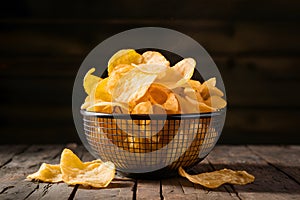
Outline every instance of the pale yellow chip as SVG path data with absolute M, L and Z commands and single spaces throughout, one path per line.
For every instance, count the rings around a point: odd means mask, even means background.
M 45 182 L 53 183 L 62 182 L 62 174 L 61 172 L 60 165 L 54 165 L 43 163 L 37 172 L 34 173 L 27 176 L 27 179 L 32 180 L 37 180 Z
M 95 73 L 95 68 L 91 68 L 86 74 L 84 78 L 83 85 L 85 91 L 88 95 L 90 94 L 92 90 L 95 86 L 101 79 L 101 78 L 92 74 L 94 71 Z
M 130 64 L 135 63 L 133 64 L 138 64 L 142 63 L 143 59 L 142 55 L 138 54 L 134 49 L 124 49 L 120 50 L 113 55 L 108 62 L 108 75 L 110 76 L 111 73 L 117 65 L 122 64 Z
M 217 188 L 222 185 L 226 183 L 232 184 L 243 185 L 250 183 L 252 183 L 255 179 L 255 177 L 245 171 L 235 171 L 228 169 L 224 169 L 217 171 L 205 173 L 203 173 L 196 175 L 191 175 L 187 173 L 180 167 L 178 171 L 181 176 L 185 177 L 192 182 L 196 184 L 199 184 L 208 188 Z
M 98 160 L 83 163 L 72 151 L 68 149 L 64 149 L 61 156 L 60 166 L 62 174 L 62 178 L 64 182 L 70 185 L 74 185 L 79 184 L 87 186 L 97 187 L 95 188 L 107 187 L 108 185 L 113 179 L 115 175 L 115 165 L 111 162 L 107 162 L 103 163 L 102 161 Z
M 170 67 L 170 63 L 169 62 L 161 53 L 154 51 L 147 51 L 142 54 L 142 55 L 144 59 L 144 63 L 151 64 L 158 64 Z
M 116 86 L 112 93 L 113 99 L 114 101 L 124 103 L 130 103 L 131 101 L 135 101 L 139 99 L 144 96 L 150 86 L 154 81 L 157 76 L 157 74 L 152 74 L 143 72 L 138 69 L 134 69 L 129 72 L 131 73 L 127 73 L 118 81 Z
M 210 106 L 217 109 L 221 109 L 225 107 L 226 107 L 227 103 L 224 99 L 218 96 L 211 96 L 206 100 L 205 101 L 206 105 Z
M 196 61 L 192 58 L 185 58 L 176 64 L 176 65 L 172 67 L 181 74 L 183 78 L 177 82 L 178 87 L 179 86 L 189 81 L 192 76 L 194 72 L 195 66 L 196 68 Z

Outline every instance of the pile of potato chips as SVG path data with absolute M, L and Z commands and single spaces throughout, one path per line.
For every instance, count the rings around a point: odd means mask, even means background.
M 95 68 L 90 69 L 85 76 L 83 85 L 87 96 L 81 108 L 90 111 L 104 113 L 146 114 L 177 114 L 196 113 L 213 112 L 226 107 L 226 101 L 222 98 L 224 95 L 222 91 L 216 87 L 216 79 L 212 78 L 202 83 L 196 80 L 191 80 L 196 64 L 194 58 L 186 58 L 171 67 L 169 62 L 161 53 L 154 51 L 146 51 L 141 55 L 132 49 L 123 49 L 114 54 L 110 59 L 108 63 L 108 77 L 102 78 L 93 75 Z
M 82 162 L 72 151 L 68 149 L 64 149 L 61 155 L 60 165 L 54 165 L 43 163 L 38 171 L 34 173 L 27 176 L 27 179 L 32 180 L 40 180 L 40 181 L 53 183 L 62 182 L 62 181 L 70 185 L 74 185 L 79 184 L 85 186 L 90 186 L 98 188 L 107 187 L 113 179 L 115 175 L 115 165 L 111 162 L 105 162 L 105 163 L 100 160 L 96 160 L 89 162 Z

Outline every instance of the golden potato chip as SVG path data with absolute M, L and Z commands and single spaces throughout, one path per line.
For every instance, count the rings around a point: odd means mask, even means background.
M 168 66 L 169 68 L 170 64 L 168 60 L 166 60 L 166 59 L 161 53 L 154 51 L 147 51 L 142 54 L 142 55 L 144 59 L 144 63 L 151 64 L 160 64 L 166 66 Z
M 161 84 L 153 83 L 149 88 L 147 92 L 149 93 L 149 98 L 152 104 L 159 104 L 161 105 L 165 103 L 166 102 L 171 91 L 162 85 Z
M 53 183 L 62 182 L 62 175 L 60 167 L 60 165 L 54 165 L 43 163 L 37 172 L 34 173 L 27 176 L 27 179 L 32 180 L 40 180 L 40 181 Z
M 84 88 L 86 93 L 89 95 L 90 94 L 92 90 L 95 86 L 101 79 L 101 78 L 92 74 L 94 71 L 95 73 L 95 68 L 91 68 L 86 74 L 84 78 L 83 85 Z
M 103 113 L 112 113 L 114 111 L 118 111 L 114 108 L 118 107 L 119 111 L 122 111 L 116 113 L 128 113 L 128 108 L 123 104 L 115 102 L 98 102 L 96 103 L 95 103 L 86 108 L 87 111 L 91 111 Z
M 181 176 L 186 178 L 190 181 L 196 184 L 199 184 L 208 188 L 217 188 L 223 184 L 227 183 L 231 184 L 244 185 L 250 183 L 252 183 L 255 179 L 255 177 L 245 171 L 235 171 L 228 169 L 223 169 L 218 171 L 203 173 L 196 175 L 191 175 L 185 172 L 181 166 L 178 171 Z
M 117 65 L 122 64 L 130 64 L 135 63 L 133 64 L 138 64 L 142 63 L 143 59 L 142 55 L 138 54 L 134 49 L 122 49 L 124 50 L 120 50 L 113 55 L 108 62 L 108 75 L 110 76 L 111 73 Z
M 218 96 L 211 96 L 206 100 L 205 101 L 205 102 L 207 105 L 217 109 L 221 109 L 225 107 L 226 107 L 227 104 L 225 100 L 222 98 Z
M 111 100 L 111 95 L 108 91 L 108 89 L 107 84 L 109 79 L 107 78 L 106 78 L 102 80 L 96 85 L 94 96 L 94 102 L 101 101 L 110 102 Z
M 113 100 L 119 102 L 123 103 L 127 103 L 140 99 L 146 92 L 157 76 L 157 74 L 144 73 L 138 69 L 134 69 L 129 72 L 131 73 L 126 73 L 117 83 L 117 84 L 112 93 L 113 95 Z
M 178 113 L 179 109 L 179 106 L 178 101 L 174 93 L 169 93 L 168 97 L 167 98 L 167 99 L 163 105 L 163 107 L 167 110 L 167 114 L 173 114 Z
M 64 149 L 61 156 L 60 166 L 62 174 L 62 178 L 64 182 L 70 185 L 74 185 L 78 184 L 100 188 L 101 187 L 106 187 L 111 182 L 115 175 L 115 165 L 111 162 L 107 162 L 103 163 L 102 161 L 98 160 L 83 163 L 72 151 L 68 149 Z
M 136 105 L 133 110 L 132 113 L 133 114 L 151 114 L 153 113 L 152 109 L 152 105 L 150 101 L 145 101 L 147 102 L 142 102 Z
M 216 111 L 216 109 L 204 103 L 200 102 L 199 103 L 199 109 L 200 113 L 212 112 Z

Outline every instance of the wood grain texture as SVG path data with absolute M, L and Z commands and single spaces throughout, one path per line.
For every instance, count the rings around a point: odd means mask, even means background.
M 214 167 L 216 169 L 228 168 L 236 170 L 245 170 L 255 176 L 255 181 L 251 184 L 243 186 L 232 186 L 237 193 L 240 198 L 245 199 L 296 199 L 300 197 L 300 185 L 283 173 L 270 165 L 264 160 L 255 154 L 251 151 L 245 146 L 237 146 L 233 147 L 229 146 L 220 146 L 216 148 L 209 154 L 208 159 L 209 161 Z

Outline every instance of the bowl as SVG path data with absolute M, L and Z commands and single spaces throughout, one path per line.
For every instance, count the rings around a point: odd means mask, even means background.
M 90 112 L 82 110 L 85 145 L 92 155 L 104 161 L 111 161 L 115 164 L 116 169 L 130 176 L 151 174 L 152 177 L 157 176 L 171 176 L 176 174 L 179 167 L 190 168 L 205 158 L 214 147 L 220 136 L 225 115 L 225 109 L 216 112 L 208 113 L 179 114 L 167 115 L 156 114 L 148 115 L 113 114 Z

